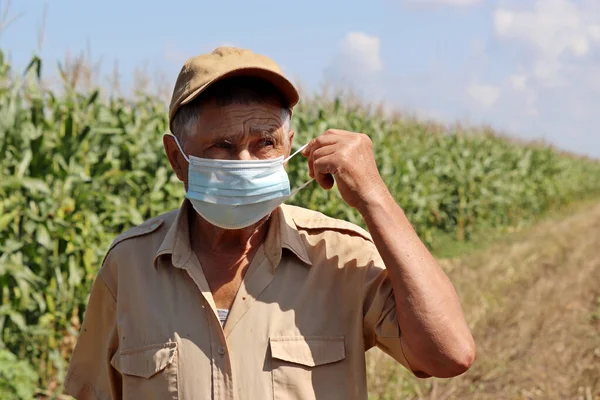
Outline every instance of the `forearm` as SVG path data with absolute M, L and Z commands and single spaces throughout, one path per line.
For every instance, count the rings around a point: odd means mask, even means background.
M 466 323 L 457 294 L 451 282 L 416 233 L 402 210 L 396 203 L 388 191 L 384 190 L 375 200 L 359 209 L 367 225 L 386 267 L 394 291 L 397 318 L 402 332 L 402 344 L 407 360 L 413 369 L 436 377 L 448 377 L 457 375 L 465 371 L 471 365 L 474 355 L 474 343 L 469 329 Z

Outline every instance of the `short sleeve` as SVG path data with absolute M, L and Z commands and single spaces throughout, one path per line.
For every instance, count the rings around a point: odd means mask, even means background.
M 65 393 L 74 397 L 79 400 L 96 399 L 121 399 L 121 394 L 120 374 L 111 366 L 110 362 L 118 347 L 118 333 L 116 327 L 116 301 L 100 274 L 94 281 L 79 336 L 73 353 L 71 357 L 64 387 Z
M 401 344 L 401 330 L 397 320 L 396 305 L 392 284 L 389 278 L 382 259 L 376 249 L 374 249 L 367 266 L 363 296 L 363 325 L 366 350 L 376 346 L 409 370 L 412 371 L 404 355 Z

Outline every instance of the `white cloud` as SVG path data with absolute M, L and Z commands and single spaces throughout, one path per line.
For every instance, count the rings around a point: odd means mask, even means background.
M 501 90 L 497 87 L 493 85 L 485 84 L 471 83 L 467 88 L 467 94 L 484 108 L 488 108 L 494 105 L 497 101 L 500 96 Z
M 529 2 L 512 2 L 513 6 L 500 6 L 493 13 L 494 29 L 503 58 L 502 63 L 506 76 L 502 78 L 496 73 L 489 71 L 490 76 L 486 76 L 486 70 L 478 70 L 474 72 L 499 89 L 501 94 L 487 110 L 482 109 L 477 118 L 526 138 L 544 138 L 564 148 L 588 154 L 600 155 L 600 136 L 595 131 L 600 122 L 595 105 L 600 94 L 600 76 L 597 66 L 600 61 L 600 3 L 596 0 L 536 0 Z M 495 91 L 467 85 L 469 96 L 484 102 L 493 100 Z
M 340 82 L 342 76 L 365 94 L 370 102 L 383 97 L 404 113 L 431 116 L 450 124 L 457 120 L 471 125 L 488 124 L 500 131 L 526 139 L 544 139 L 564 149 L 600 157 L 600 114 L 596 111 L 600 92 L 600 19 L 600 2 L 596 0 L 534 0 L 526 2 L 518 0 L 498 0 L 491 22 L 495 38 L 487 38 L 485 31 L 471 37 L 465 53 L 456 54 L 457 45 L 465 49 L 465 41 L 457 42 L 464 36 L 446 35 L 448 51 L 428 56 L 419 50 L 419 58 L 411 53 L 415 49 L 403 48 L 399 60 L 410 58 L 411 64 L 407 71 L 392 64 L 393 59 L 387 60 L 385 66 L 380 58 L 380 40 L 353 40 L 351 34 L 347 35 L 334 59 L 331 77 Z
M 546 56 L 559 56 L 569 51 L 578 56 L 586 55 L 590 47 L 588 41 L 590 36 L 587 31 L 588 27 L 583 23 L 580 12 L 575 4 L 565 0 L 537 0 L 533 10 L 524 11 L 499 9 L 494 12 L 494 21 L 496 32 L 500 37 L 521 39 L 527 42 Z
M 529 85 L 530 79 L 529 77 L 523 74 L 513 74 L 507 78 L 507 85 L 513 92 L 513 97 L 506 100 L 515 107 L 515 110 L 520 110 L 523 115 L 538 115 L 537 102 L 537 92 Z
M 515 75 L 510 76 L 509 79 L 511 85 L 513 89 L 518 90 L 525 90 L 527 86 L 527 77 L 524 75 L 515 74 Z
M 590 84 L 590 88 L 598 92 L 600 92 L 600 71 L 595 70 L 591 73 L 588 80 Z
M 497 37 L 503 40 L 515 40 L 526 44 L 529 48 L 533 48 L 536 60 L 533 69 L 535 76 L 550 83 L 555 84 L 567 60 L 588 57 L 600 43 L 600 14 L 595 0 L 581 1 L 576 2 L 567 0 L 536 0 L 530 8 L 498 8 L 493 15 L 494 26 Z
M 591 38 L 595 41 L 600 41 L 600 24 L 593 24 L 589 26 L 588 27 L 588 33 L 590 37 Z
M 325 70 L 324 77 L 328 87 L 334 90 L 351 90 L 355 95 L 373 100 L 380 100 L 385 92 L 385 87 L 383 78 L 384 66 L 380 52 L 380 40 L 377 36 L 373 36 L 360 32 L 350 32 L 342 39 L 338 50 L 333 56 Z
M 465 7 L 477 5 L 483 2 L 480 0 L 404 0 L 404 4 L 415 6 L 446 6 Z
M 350 63 L 352 68 L 358 69 L 364 72 L 380 72 L 383 68 L 383 63 L 380 54 L 380 39 L 375 36 L 370 36 L 364 33 L 358 32 L 349 32 L 343 40 L 341 47 L 341 55 L 345 63 Z
M 548 59 L 540 58 L 533 63 L 531 67 L 533 74 L 538 80 L 543 82 L 545 86 L 551 87 L 564 86 L 566 85 L 566 82 L 560 78 L 560 74 L 563 68 L 562 64 L 559 60 L 553 59 Z

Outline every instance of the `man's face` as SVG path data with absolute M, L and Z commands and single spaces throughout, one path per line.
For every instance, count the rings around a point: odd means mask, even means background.
M 294 133 L 291 129 L 287 135 L 284 131 L 284 117 L 281 111 L 281 107 L 276 101 L 259 104 L 234 104 L 223 106 L 218 106 L 213 103 L 204 106 L 198 121 L 182 144 L 185 154 L 208 159 L 245 160 L 261 160 L 289 156 Z M 179 151 L 172 137 L 166 137 L 165 146 L 171 164 L 179 179 L 183 181 L 187 191 L 188 186 L 187 163 Z

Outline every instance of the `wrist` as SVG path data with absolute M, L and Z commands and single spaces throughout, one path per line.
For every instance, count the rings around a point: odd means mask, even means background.
M 371 188 L 357 207 L 357 209 L 362 216 L 366 219 L 369 215 L 389 208 L 391 204 L 397 205 L 391 194 L 384 183 L 382 182 L 374 188 Z

